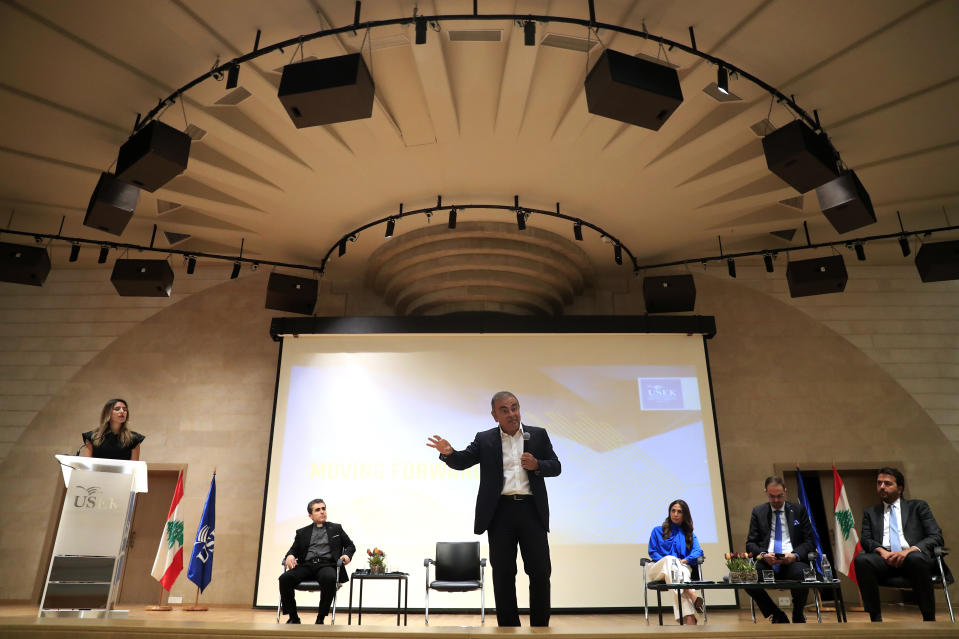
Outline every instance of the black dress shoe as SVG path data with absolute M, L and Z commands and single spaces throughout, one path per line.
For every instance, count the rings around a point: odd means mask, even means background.
M 800 614 L 800 615 L 793 614 L 792 619 L 792 623 L 806 623 L 806 619 L 804 615 Z
M 784 612 L 780 610 L 773 613 L 771 619 L 771 623 L 778 624 L 789 623 L 789 619 Z
M 318 616 L 316 619 L 315 624 L 322 625 L 325 623 L 325 616 Z
M 289 624 L 301 624 L 301 620 L 297 617 L 289 617 L 286 623 Z

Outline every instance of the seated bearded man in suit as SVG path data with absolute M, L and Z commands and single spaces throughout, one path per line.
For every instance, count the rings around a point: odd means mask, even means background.
M 765 480 L 765 491 L 769 503 L 758 505 L 753 509 L 745 549 L 757 558 L 756 566 L 758 571 L 774 569 L 776 580 L 803 580 L 803 570 L 809 570 L 809 565 L 803 561 L 814 548 L 812 528 L 807 512 L 801 504 L 786 501 L 786 491 L 782 478 L 772 475 Z M 764 617 L 772 617 L 772 623 L 788 623 L 789 619 L 781 609 L 775 605 L 766 590 L 747 590 L 748 594 L 754 599 Z M 805 618 L 803 610 L 808 596 L 808 590 L 792 589 L 792 623 L 805 623 Z
M 882 621 L 878 589 L 879 580 L 886 577 L 903 576 L 911 583 L 924 621 L 935 621 L 935 599 L 931 578 L 937 566 L 932 550 L 937 546 L 942 546 L 944 542 L 941 531 L 926 501 L 902 499 L 905 480 L 903 475 L 898 469 L 886 467 L 879 469 L 877 477 L 877 492 L 882 503 L 866 509 L 862 521 L 861 547 L 864 551 L 856 556 L 854 563 L 859 586 L 865 608 L 874 622 Z M 947 579 L 952 578 L 947 569 Z
M 355 552 L 355 546 L 340 524 L 327 521 L 327 506 L 321 498 L 309 501 L 307 509 L 313 523 L 296 531 L 294 541 L 284 560 L 286 571 L 279 578 L 279 587 L 282 606 L 285 613 L 289 615 L 288 624 L 300 624 L 294 593 L 294 587 L 305 580 L 316 579 L 320 586 L 321 595 L 316 624 L 323 624 L 331 604 L 338 579 L 341 583 L 347 581 L 346 570 L 338 572 L 336 564 L 340 558 L 346 566 Z

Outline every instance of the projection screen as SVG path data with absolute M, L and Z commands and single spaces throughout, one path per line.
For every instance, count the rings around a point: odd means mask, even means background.
M 424 558 L 433 557 L 436 541 L 480 540 L 484 557 L 488 557 L 487 538 L 472 534 L 479 465 L 462 472 L 449 469 L 426 444 L 428 435 L 441 434 L 457 449 L 466 448 L 477 432 L 496 426 L 490 414 L 490 398 L 497 390 L 511 390 L 520 401 L 523 423 L 546 428 L 562 467 L 562 475 L 546 480 L 551 510 L 552 602 L 554 609 L 643 606 L 640 558 L 645 557 L 651 529 L 664 523 L 669 502 L 679 497 L 689 502 L 696 532 L 707 556 L 703 578 L 720 579 L 726 573 L 721 556 L 730 548 L 703 336 L 697 335 L 648 334 L 334 334 L 283 338 L 260 552 L 256 606 L 277 606 L 281 562 L 298 528 L 310 524 L 305 504 L 317 496 L 327 502 L 330 521 L 341 523 L 358 548 L 350 569 L 366 568 L 366 548 L 385 549 L 389 569 L 410 573 L 409 607 L 420 608 L 424 602 Z M 391 607 L 396 601 L 395 582 L 366 585 L 364 606 Z M 478 608 L 479 595 L 432 593 L 431 608 Z M 518 557 L 517 591 L 521 608 L 528 605 L 528 582 Z M 731 592 L 710 594 L 710 605 L 735 603 Z M 486 568 L 487 606 L 494 605 L 490 568 Z M 301 605 L 316 605 L 312 596 L 300 594 Z

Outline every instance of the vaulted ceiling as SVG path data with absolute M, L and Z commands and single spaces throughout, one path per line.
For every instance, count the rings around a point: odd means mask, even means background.
M 716 79 L 716 68 L 688 53 L 661 51 L 655 43 L 602 30 L 589 54 L 540 44 L 547 34 L 587 38 L 586 28 L 552 22 L 537 25 L 537 46 L 524 47 L 522 27 L 505 22 L 442 22 L 425 45 L 413 45 L 412 26 L 395 26 L 316 40 L 244 63 L 236 90 L 209 79 L 162 113 L 161 120 L 181 130 L 190 125 L 195 138 L 187 171 L 153 194 L 143 191 L 134 217 L 120 241 L 147 244 L 154 224 L 162 231 L 157 244 L 185 250 L 236 254 L 243 238 L 247 256 L 315 265 L 345 232 L 404 206 L 408 210 L 436 202 L 510 204 L 515 194 L 526 207 L 553 209 L 594 222 L 622 240 L 642 264 L 715 254 L 719 234 L 727 251 L 783 248 L 806 241 L 801 231 L 790 241 L 770 234 L 808 224 L 814 242 L 840 238 L 822 217 L 814 192 L 802 196 L 768 171 L 754 126 L 766 118 L 779 127 L 793 115 L 751 82 L 733 79 L 730 88 L 742 100 L 720 103 L 702 90 Z M 35 232 L 54 232 L 65 215 L 64 234 L 111 241 L 118 239 L 81 225 L 98 174 L 110 167 L 139 114 L 214 65 L 251 51 L 256 30 L 262 30 L 261 46 L 353 21 L 353 3 L 342 0 L 2 0 L 0 9 L 0 224 Z M 869 190 L 880 220 L 858 235 L 898 231 L 897 209 L 908 229 L 945 225 L 944 211 L 957 221 L 959 146 L 959 54 L 959 3 L 949 0 L 724 0 L 596 0 L 596 18 L 687 43 L 693 25 L 699 49 L 723 58 L 782 90 L 809 111 L 816 109 L 836 148 Z M 667 59 L 678 66 L 685 102 L 657 132 L 588 114 L 583 78 L 604 47 Z M 362 49 L 375 79 L 376 99 L 371 119 L 297 130 L 276 98 L 282 66 L 303 56 L 322 58 Z M 472 0 L 369 0 L 363 3 L 363 21 L 424 14 L 472 12 Z M 480 12 L 588 17 L 586 0 L 479 0 Z M 346 280 L 363 277 L 368 258 L 386 242 L 381 226 L 362 233 L 344 257 L 331 259 L 326 276 Z M 613 263 L 611 247 L 589 230 L 580 246 L 600 276 L 630 271 Z M 570 223 L 533 215 L 528 225 L 571 238 Z M 450 33 L 476 29 L 500 30 L 500 41 L 454 41 Z M 468 211 L 460 221 L 511 221 L 502 211 Z M 396 236 L 428 225 L 424 215 L 399 221 Z M 871 261 L 905 261 L 896 249 L 869 250 Z M 54 247 L 54 263 L 66 263 L 66 245 Z

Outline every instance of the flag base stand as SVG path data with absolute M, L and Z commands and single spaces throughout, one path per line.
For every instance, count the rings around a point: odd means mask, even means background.
M 208 611 L 208 607 L 198 605 L 198 599 L 200 592 L 199 587 L 197 587 L 196 596 L 195 600 L 193 605 L 181 607 L 183 611 Z
M 160 588 L 158 599 L 158 604 L 154 605 L 149 605 L 145 607 L 145 611 L 172 611 L 172 606 L 163 604 L 163 595 L 164 589 L 162 585 L 163 584 L 159 584 Z

